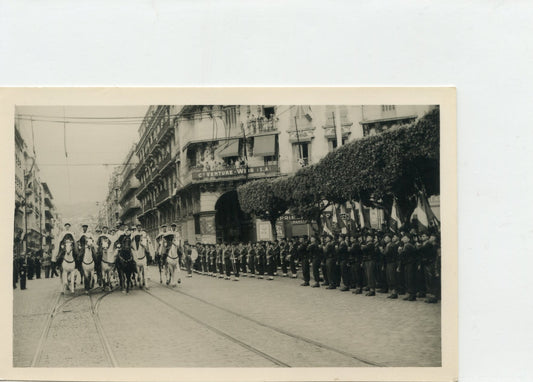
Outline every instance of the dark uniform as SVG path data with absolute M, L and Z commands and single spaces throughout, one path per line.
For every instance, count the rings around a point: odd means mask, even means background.
M 337 252 L 338 256 L 338 260 L 340 265 L 340 273 L 342 277 L 342 281 L 344 285 L 341 291 L 348 291 L 352 283 L 351 276 L 350 261 L 348 251 L 348 244 L 345 240 L 341 240 L 338 246 Z
M 367 287 L 369 288 L 369 292 L 365 295 L 370 296 L 374 296 L 375 294 L 376 283 L 375 278 L 376 260 L 377 254 L 375 246 L 372 241 L 368 241 L 361 245 L 362 256 L 363 264 L 367 282 Z
M 337 285 L 336 283 L 337 279 L 336 271 L 337 255 L 334 242 L 330 241 L 324 246 L 324 252 L 326 268 L 327 276 L 327 281 L 329 281 L 329 285 L 326 289 L 336 289 Z
M 388 288 L 391 293 L 388 297 L 394 299 L 398 298 L 397 291 L 397 280 L 398 258 L 398 254 L 397 245 L 391 241 L 386 243 L 382 250 L 382 265 L 385 270 Z
M 364 284 L 364 274 L 362 266 L 362 253 L 360 244 L 357 239 L 353 238 L 356 239 L 352 241 L 349 250 L 349 259 L 352 276 L 352 283 L 351 287 L 355 289 L 354 294 L 361 294 Z
M 425 284 L 426 292 L 430 294 L 434 298 L 428 298 L 427 302 L 436 302 L 437 297 L 438 293 L 437 289 L 436 268 L 437 252 L 438 248 L 435 244 L 428 240 L 419 247 L 421 269 L 423 273 Z
M 240 254 L 240 258 L 242 275 L 243 277 L 247 277 L 248 259 L 248 248 L 245 246 L 243 246 L 242 243 L 239 247 Z
M 323 251 L 316 241 L 310 243 L 308 248 L 309 258 L 311 262 L 314 282 L 313 287 L 320 287 L 320 266 L 323 261 Z
M 270 244 L 267 246 L 266 253 L 266 266 L 269 280 L 272 280 L 277 268 L 276 261 L 276 249 L 274 245 Z
M 264 248 L 261 244 L 257 244 L 256 249 L 256 265 L 258 273 L 258 278 L 262 279 L 264 275 L 265 271 L 266 263 L 266 253 Z
M 303 286 L 308 286 L 310 279 L 310 266 L 308 253 L 309 251 L 309 247 L 317 243 L 312 243 L 308 245 L 302 240 L 299 244 L 297 249 L 297 253 L 299 258 L 302 263 L 302 270 L 304 283 L 300 284 Z M 314 251 L 314 247 L 310 249 Z
M 247 262 L 249 269 L 250 273 L 250 277 L 254 278 L 256 273 L 256 250 L 250 243 L 247 248 Z
M 239 248 L 238 247 L 234 245 L 232 248 L 233 252 L 232 254 L 233 270 L 235 278 L 239 278 L 240 277 L 241 259 L 241 252 Z
M 417 269 L 419 262 L 418 256 L 418 252 L 411 242 L 407 242 L 400 246 L 398 251 L 400 256 L 400 265 L 404 267 L 407 287 L 408 296 L 404 300 L 412 301 L 416 301 L 416 279 Z
M 297 277 L 296 263 L 297 257 L 297 249 L 292 240 L 288 246 L 287 255 L 287 261 L 288 261 L 291 272 L 293 278 Z

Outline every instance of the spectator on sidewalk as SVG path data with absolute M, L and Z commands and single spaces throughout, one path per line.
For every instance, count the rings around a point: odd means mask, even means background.
M 48 251 L 45 251 L 43 256 L 43 260 L 42 265 L 44 269 L 45 278 L 50 278 L 51 258 L 50 253 L 49 255 Z M 52 274 L 53 276 L 53 271 Z

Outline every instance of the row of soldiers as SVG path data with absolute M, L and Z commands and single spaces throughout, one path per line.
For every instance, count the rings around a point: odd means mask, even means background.
M 414 301 L 418 298 L 425 298 L 427 303 L 437 303 L 440 297 L 440 247 L 438 233 L 423 232 L 419 234 L 415 231 L 395 233 L 364 230 L 350 236 L 346 235 L 314 237 L 302 237 L 269 242 L 222 244 L 196 244 L 198 255 L 194 267 L 200 273 L 221 278 L 239 280 L 239 276 L 266 278 L 272 281 L 280 269 L 283 277 L 297 277 L 297 269 L 301 268 L 303 279 L 302 286 L 324 287 L 344 291 L 353 289 L 352 293 L 359 294 L 366 292 L 366 296 L 375 296 L 376 292 L 389 294 L 388 298 L 397 299 L 399 295 L 408 294 L 403 300 Z M 314 281 L 311 285 L 311 275 Z

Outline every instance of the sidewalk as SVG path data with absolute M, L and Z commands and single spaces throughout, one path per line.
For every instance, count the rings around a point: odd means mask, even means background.
M 13 291 L 13 366 L 26 367 L 30 366 L 48 315 L 60 291 L 60 282 L 58 278 L 48 279 L 43 278 L 27 280 L 26 286 L 27 290 L 21 290 L 18 285 Z

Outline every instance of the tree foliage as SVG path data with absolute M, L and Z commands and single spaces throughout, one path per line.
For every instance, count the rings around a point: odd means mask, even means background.
M 416 204 L 416 194 L 422 189 L 428 196 L 440 194 L 440 179 L 439 175 L 440 159 L 440 114 L 437 106 L 412 125 L 398 128 L 381 134 L 350 142 L 325 156 L 316 164 L 301 169 L 291 177 L 251 182 L 239 188 L 239 200 L 244 210 L 267 220 L 278 219 L 288 208 L 296 215 L 309 222 L 316 222 L 321 231 L 321 216 L 325 208 L 332 203 L 343 203 L 353 200 L 361 201 L 365 206 L 374 206 L 378 200 L 389 211 L 395 196 L 404 216 L 409 216 Z

